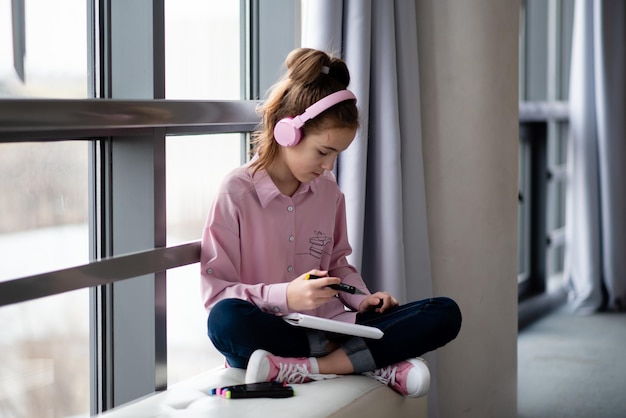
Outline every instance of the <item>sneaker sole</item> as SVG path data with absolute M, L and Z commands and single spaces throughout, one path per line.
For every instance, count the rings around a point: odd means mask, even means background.
M 420 370 L 419 379 L 415 379 L 411 384 L 411 386 L 417 386 L 417 390 L 404 396 L 415 398 L 423 396 L 427 394 L 429 390 L 430 384 L 430 372 L 427 363 L 423 359 L 419 358 L 411 358 L 413 359 L 406 360 L 413 365 L 416 369 Z

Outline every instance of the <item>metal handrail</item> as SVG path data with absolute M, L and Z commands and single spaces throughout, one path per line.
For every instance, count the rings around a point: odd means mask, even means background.
M 8 305 L 85 288 L 93 287 L 163 271 L 173 268 L 195 263 L 200 260 L 200 240 L 167 248 L 157 248 L 140 252 L 103 259 L 78 266 L 2 282 L 0 282 L 0 306 Z
M 567 121 L 569 118 L 569 106 L 568 102 L 560 101 L 554 101 L 550 102 L 519 102 L 519 119 L 521 123 L 528 122 L 533 122 L 550 120 L 563 121 Z
M 83 139 L 92 136 L 134 135 L 143 131 L 151 132 L 156 128 L 163 128 L 169 134 L 235 132 L 250 132 L 258 125 L 259 117 L 256 112 L 258 101 L 127 100 L 104 99 L 0 99 L 0 142 L 18 142 L 34 140 L 67 139 Z

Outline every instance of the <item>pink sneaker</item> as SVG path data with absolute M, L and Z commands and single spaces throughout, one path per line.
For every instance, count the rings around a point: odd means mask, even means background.
M 423 396 L 428 393 L 430 382 L 430 373 L 426 362 L 420 358 L 414 358 L 387 367 L 364 373 L 363 375 L 369 376 L 387 385 L 398 393 L 408 397 L 418 397 Z
M 317 370 L 312 370 L 312 366 L 309 358 L 286 358 L 275 356 L 264 350 L 259 349 L 254 352 L 250 358 L 246 372 L 245 383 L 251 383 L 275 381 L 289 384 L 304 383 L 314 380 L 322 380 L 336 377 L 336 375 L 324 375 L 317 373 Z

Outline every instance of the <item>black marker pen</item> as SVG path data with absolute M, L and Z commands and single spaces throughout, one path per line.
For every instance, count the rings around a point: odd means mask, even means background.
M 348 293 L 353 294 L 366 295 L 366 293 L 355 287 L 347 284 L 341 283 L 338 284 L 332 284 L 327 286 L 330 287 L 330 288 Z M 323 277 L 321 276 L 317 276 L 312 274 L 308 274 L 306 278 L 306 280 L 313 279 L 318 279 Z

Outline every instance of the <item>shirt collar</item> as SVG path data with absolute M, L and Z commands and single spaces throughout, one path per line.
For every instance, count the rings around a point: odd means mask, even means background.
M 266 170 L 259 170 L 253 176 L 251 170 L 250 173 L 257 195 L 262 206 L 264 208 L 275 198 L 282 195 L 268 174 Z M 294 195 L 295 196 L 309 192 L 316 192 L 318 179 L 315 179 L 308 183 L 301 183 Z

